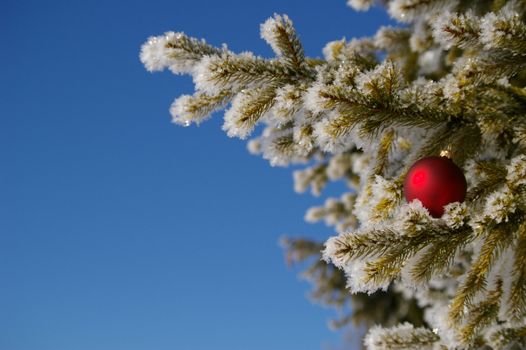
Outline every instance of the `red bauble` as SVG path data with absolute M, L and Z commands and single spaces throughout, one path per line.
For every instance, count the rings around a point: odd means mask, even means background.
M 421 159 L 414 164 L 410 169 L 406 177 L 404 184 L 404 196 L 409 203 L 415 199 L 420 200 L 425 208 L 427 208 L 431 215 L 436 218 L 441 217 L 444 211 L 444 206 L 453 202 L 462 202 L 465 198 L 467 186 L 465 177 L 461 169 L 449 158 L 435 156 Z

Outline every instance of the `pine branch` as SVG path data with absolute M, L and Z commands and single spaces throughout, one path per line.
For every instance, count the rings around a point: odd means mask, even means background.
M 407 300 L 392 289 L 385 291 L 379 291 L 370 295 L 364 293 L 350 294 L 346 287 L 346 279 L 344 273 L 340 270 L 320 259 L 321 244 L 309 239 L 299 238 L 281 238 L 280 244 L 284 247 L 288 264 L 305 263 L 311 260 L 311 265 L 302 274 L 313 286 L 310 296 L 314 300 L 330 306 L 334 306 L 347 313 L 339 319 L 331 321 L 331 327 L 336 328 L 341 328 L 350 324 L 371 326 L 377 324 L 392 326 L 401 322 L 409 321 L 418 326 L 424 325 L 423 312 L 414 299 Z M 351 312 L 344 310 L 348 305 Z
M 489 13 L 483 18 L 482 25 L 481 40 L 485 45 L 486 49 L 503 51 L 503 56 L 514 56 L 520 59 L 524 58 L 526 50 L 526 26 L 519 12 L 524 9 L 515 7 L 514 3 L 510 2 L 497 13 Z
M 302 170 L 297 170 L 293 173 L 294 179 L 294 188 L 296 192 L 303 193 L 310 187 L 313 195 L 319 196 L 321 192 L 327 183 L 329 179 L 327 173 L 327 163 L 322 163 Z
M 449 5 L 449 1 L 445 0 L 393 0 L 388 3 L 390 15 L 402 22 L 409 22 L 420 16 L 423 16 L 427 13 L 438 12 L 444 9 Z
M 365 343 L 368 350 L 418 350 L 433 349 L 434 344 L 438 342 L 439 337 L 429 329 L 421 328 L 414 328 L 411 324 L 405 323 L 392 328 L 385 329 L 380 327 L 374 327 L 370 330 L 365 339 Z
M 193 122 L 197 124 L 205 120 L 215 111 L 225 107 L 227 103 L 231 101 L 234 93 L 230 90 L 223 90 L 211 95 L 204 93 L 197 93 L 192 96 L 183 95 L 175 100 L 170 109 L 174 122 L 186 126 Z
M 489 325 L 497 319 L 500 303 L 503 291 L 501 278 L 496 283 L 495 289 L 489 292 L 487 296 L 484 300 L 470 308 L 468 323 L 462 327 L 461 332 L 462 340 L 466 343 L 470 343 L 478 332 L 485 327 Z
M 480 150 L 482 139 L 479 128 L 475 124 L 463 122 L 462 119 L 456 119 L 440 125 L 436 130 L 423 144 L 417 153 L 411 158 L 415 161 L 425 157 L 439 154 L 443 149 L 452 149 L 452 159 L 457 165 L 462 166 L 466 160 L 471 158 Z M 408 165 L 413 164 L 410 161 Z
M 436 236 L 428 245 L 424 252 L 417 260 L 410 271 L 411 275 L 415 282 L 423 284 L 429 281 L 432 277 L 449 270 L 453 264 L 456 254 L 460 251 L 473 239 L 471 229 L 467 227 L 462 227 L 461 229 L 442 236 Z
M 526 313 L 526 223 L 524 220 L 518 228 L 517 241 L 514 251 L 514 258 L 512 274 L 510 277 L 512 279 L 511 290 L 509 297 L 508 304 L 510 306 L 508 314 L 514 321 L 519 322 L 525 317 Z
M 374 179 L 369 178 L 369 183 L 372 183 L 370 191 L 373 192 L 381 192 L 385 194 L 379 198 L 379 200 L 373 204 L 370 218 L 375 221 L 382 221 L 387 219 L 391 216 L 402 200 L 402 183 L 397 181 L 386 181 L 381 176 L 375 175 L 374 182 L 370 182 Z M 369 196 L 374 195 L 371 192 Z
M 195 65 L 205 56 L 219 56 L 228 51 L 225 49 L 218 49 L 208 44 L 203 40 L 188 37 L 183 33 L 168 32 L 161 36 L 150 37 L 146 43 L 142 45 L 140 57 L 147 70 L 152 71 L 159 71 L 168 68 L 177 74 L 184 73 L 191 73 Z
M 508 222 L 494 223 L 489 224 L 483 240 L 481 251 L 468 272 L 465 280 L 461 285 L 451 303 L 449 314 L 450 319 L 455 323 L 459 322 L 466 316 L 465 307 L 470 307 L 475 296 L 486 289 L 487 282 L 486 278 L 495 262 L 499 259 L 500 255 L 505 249 L 511 245 L 513 241 L 510 237 L 510 232 L 514 232 L 516 228 L 512 219 Z
M 420 232 L 415 232 L 402 236 L 403 238 L 383 253 L 380 257 L 368 263 L 365 269 L 366 275 L 366 282 L 374 281 L 374 283 L 379 285 L 392 280 L 400 276 L 401 271 L 409 260 L 411 258 L 421 251 L 426 252 L 412 265 L 411 274 L 415 282 L 419 283 L 426 282 L 432 277 L 447 270 L 451 265 L 456 254 L 471 238 L 468 229 L 450 231 L 446 228 L 432 227 Z
M 478 174 L 481 179 L 477 185 L 468 192 L 467 197 L 468 201 L 475 201 L 487 197 L 487 195 L 494 191 L 505 181 L 506 173 L 505 167 L 495 161 L 486 160 L 486 161 L 479 160 L 475 162 L 473 167 L 476 174 Z
M 247 137 L 252 131 L 259 120 L 273 106 L 276 95 L 276 88 L 272 84 L 264 87 L 245 90 L 236 95 L 229 110 L 225 114 L 225 121 L 223 128 L 227 133 L 231 137 L 237 136 L 243 139 Z
M 452 118 L 447 113 L 434 109 L 427 109 L 410 105 L 396 99 L 393 82 L 388 82 L 388 92 L 382 92 L 376 83 L 366 83 L 371 92 L 367 95 L 356 89 L 346 89 L 340 86 L 327 86 L 311 91 L 318 99 L 323 108 L 336 110 L 336 116 L 326 122 L 323 126 L 322 133 L 327 136 L 331 143 L 338 143 L 338 140 L 343 139 L 349 135 L 354 128 L 359 128 L 359 135 L 363 137 L 370 137 L 374 139 L 379 134 L 390 127 L 408 127 L 432 129 L 445 125 Z M 454 137 L 449 129 L 448 137 Z M 457 140 L 461 134 L 457 133 Z
M 466 13 L 448 14 L 440 18 L 440 20 L 433 23 L 433 37 L 447 48 L 451 48 L 453 46 L 457 46 L 463 48 L 480 48 L 483 46 L 480 42 L 480 18 L 476 17 L 471 11 Z
M 401 271 L 409 260 L 419 252 L 423 250 L 425 253 L 418 258 L 411 269 L 411 274 L 416 282 L 425 282 L 437 274 L 445 271 L 451 266 L 455 254 L 472 239 L 471 230 L 463 226 L 457 229 L 449 228 L 445 226 L 428 224 L 425 229 L 417 229 L 423 222 L 415 216 L 406 222 L 406 231 L 396 232 L 389 228 L 372 229 L 361 232 L 342 234 L 329 240 L 326 245 L 325 254 L 335 265 L 342 267 L 359 259 L 368 261 L 364 269 L 365 274 L 364 282 L 379 285 L 387 283 L 400 276 Z
M 526 347 L 526 327 L 520 327 L 516 328 L 503 328 L 498 330 L 490 335 L 489 340 L 490 344 L 494 350 L 514 349 L 513 345 L 516 345 L 516 348 L 520 349 Z
M 183 33 L 174 33 L 174 35 L 170 35 L 165 45 L 166 49 L 172 49 L 167 52 L 169 57 L 175 60 L 188 60 L 197 61 L 205 56 L 220 55 L 225 51 L 208 44 L 204 41 L 189 37 Z
M 261 35 L 271 46 L 278 57 L 282 57 L 284 62 L 295 70 L 300 71 L 305 70 L 305 60 L 303 48 L 296 33 L 291 20 L 285 15 L 276 15 L 272 18 L 271 18 L 261 25 Z
M 324 206 L 318 207 L 313 207 L 308 210 L 305 216 L 305 220 L 308 222 L 317 222 L 323 219 L 328 226 L 336 226 L 336 230 L 339 232 L 343 232 L 346 230 L 356 228 L 358 223 L 357 220 L 352 211 L 355 204 L 356 195 L 352 193 L 345 193 L 340 199 L 332 198 L 328 198 L 325 202 Z
M 257 86 L 272 85 L 284 85 L 288 83 L 293 83 L 299 79 L 297 73 L 293 71 L 282 63 L 274 60 L 267 60 L 249 55 L 241 55 L 237 56 L 229 55 L 223 55 L 221 56 L 212 56 L 204 58 L 196 67 L 194 74 L 194 81 L 198 90 L 206 92 L 213 91 L 219 89 L 232 89 L 236 91 L 252 87 L 255 83 Z

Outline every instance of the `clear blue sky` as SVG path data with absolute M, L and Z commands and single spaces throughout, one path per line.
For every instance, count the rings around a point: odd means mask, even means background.
M 312 304 L 305 296 L 309 285 L 296 278 L 297 269 L 287 269 L 277 240 L 282 234 L 303 235 L 325 239 L 332 232 L 322 224 L 313 226 L 302 222 L 305 209 L 324 200 L 293 193 L 291 169 L 271 168 L 266 161 L 248 154 L 243 141 L 229 139 L 221 130 L 221 113 L 199 127 L 181 128 L 170 123 L 169 105 L 176 96 L 192 91 L 191 79 L 166 73 L 150 74 L 144 70 L 138 58 L 140 46 L 148 37 L 172 30 L 207 39 L 212 45 L 227 42 L 233 51 L 250 50 L 268 57 L 272 52 L 259 37 L 259 24 L 274 13 L 286 13 L 293 19 L 309 56 L 319 56 L 326 41 L 372 34 L 387 18 L 381 9 L 359 14 L 346 7 L 345 1 L 207 1 L 185 0 L 159 1 L 37 1 L 3 0 L 0 9 L 0 117 L 0 160 L 0 350 L 154 350 L 319 349 L 326 344 L 339 344 L 341 335 L 327 330 L 326 323 L 334 312 Z

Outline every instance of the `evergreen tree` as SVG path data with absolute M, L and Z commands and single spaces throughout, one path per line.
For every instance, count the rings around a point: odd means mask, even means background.
M 224 47 L 218 48 L 181 33 L 170 32 L 149 39 L 142 47 L 140 58 L 149 72 L 167 68 L 177 74 L 191 74 L 197 92 L 177 98 L 170 109 L 174 122 L 186 126 L 201 123 L 215 111 L 226 108 L 223 128 L 230 137 L 249 138 L 257 124 L 265 125 L 262 132 L 247 142 L 250 152 L 261 155 L 273 165 L 304 164 L 304 169 L 294 172 L 295 190 L 319 195 L 329 181 L 344 180 L 349 191 L 307 211 L 306 221 L 324 221 L 335 228 L 336 235 L 324 243 L 298 238 L 282 239 L 289 262 L 311 261 L 305 275 L 313 282 L 313 297 L 325 303 L 346 308 L 348 315 L 333 324 L 340 327 L 352 321 L 370 328 L 363 342 L 369 350 L 392 349 L 526 349 L 526 2 L 522 0 L 348 0 L 349 6 L 362 11 L 376 4 L 384 7 L 401 26 L 380 28 L 374 37 L 329 42 L 323 50 L 324 59 L 306 57 L 291 20 L 285 15 L 276 15 L 261 25 L 261 37 L 271 46 L 277 57 L 268 60 L 246 52 L 237 54 Z M 439 155 L 442 150 L 463 171 L 468 183 L 466 200 L 449 203 L 436 216 L 422 200 L 404 200 L 404 183 L 413 164 L 419 159 Z

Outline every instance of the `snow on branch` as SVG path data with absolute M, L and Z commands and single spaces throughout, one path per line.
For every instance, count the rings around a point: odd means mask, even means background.
M 429 329 L 421 328 L 416 328 L 412 325 L 408 323 L 404 323 L 394 327 L 390 328 L 374 327 L 370 329 L 364 341 L 368 350 L 433 350 L 435 344 L 439 339 L 439 337 Z
M 305 64 L 304 59 L 305 59 L 304 55 L 303 48 L 297 36 L 291 20 L 285 15 L 276 15 L 261 25 L 261 36 L 272 48 L 278 57 L 280 57 L 289 65 L 295 69 L 301 70 Z

